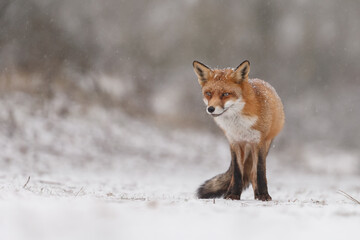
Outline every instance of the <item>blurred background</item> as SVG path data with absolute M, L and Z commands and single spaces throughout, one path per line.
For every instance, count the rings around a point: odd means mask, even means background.
M 311 170 L 338 171 L 360 173 L 359 155 L 360 79 L 360 2 L 356 0 L 326 1 L 294 0 L 290 1 L 268 0 L 239 1 L 191 0 L 182 1 L 146 0 L 129 1 L 123 0 L 64 0 L 60 1 L 42 0 L 0 0 L 0 96 L 1 100 L 0 127 L 3 144 L 22 139 L 16 150 L 25 156 L 32 150 L 35 155 L 38 150 L 28 147 L 40 138 L 35 132 L 43 131 L 56 137 L 44 139 L 48 147 L 59 144 L 57 134 L 68 134 L 77 131 L 67 127 L 55 134 L 53 129 L 60 126 L 84 126 L 90 117 L 103 118 L 103 125 L 93 124 L 91 129 L 103 128 L 119 120 L 111 114 L 126 116 L 118 127 L 126 129 L 131 122 L 142 122 L 128 136 L 121 133 L 111 138 L 112 143 L 107 143 L 112 130 L 100 134 L 102 142 L 96 141 L 96 133 L 85 129 L 79 141 L 85 136 L 97 146 L 102 146 L 101 151 L 121 153 L 129 147 L 118 147 L 132 135 L 134 142 L 146 142 L 130 154 L 136 155 L 155 136 L 144 134 L 144 126 L 161 131 L 195 132 L 212 134 L 226 144 L 225 138 L 206 113 L 201 94 L 192 66 L 193 60 L 198 60 L 214 68 L 235 67 L 247 58 L 251 63 L 250 77 L 264 79 L 274 86 L 283 101 L 286 115 L 286 126 L 275 142 L 274 151 L 282 161 L 294 166 L 305 165 Z M 42 119 L 50 119 L 44 126 L 34 127 Z M 92 106 L 99 110 L 92 114 L 88 113 Z M 11 162 L 11 158 L 4 153 L 3 160 Z M 60 154 L 64 147 L 50 152 Z M 82 154 L 88 150 L 84 145 Z M 314 165 L 313 157 L 319 160 Z M 75 125 L 74 119 L 80 119 Z M 35 129 L 30 134 L 28 129 Z

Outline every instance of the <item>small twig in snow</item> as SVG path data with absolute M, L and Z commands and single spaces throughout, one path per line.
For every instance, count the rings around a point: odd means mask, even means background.
M 30 180 L 30 176 L 29 176 L 26 182 L 23 187 L 24 189 L 26 187 Z
M 83 189 L 83 187 L 81 187 L 81 188 L 75 195 L 76 198 Z
M 360 201 L 359 201 L 350 195 L 345 192 L 341 190 L 338 190 L 338 193 L 344 196 L 350 200 L 358 204 L 360 204 Z
M 62 183 L 50 181 L 44 180 L 38 180 L 40 183 L 52 185 L 62 185 Z

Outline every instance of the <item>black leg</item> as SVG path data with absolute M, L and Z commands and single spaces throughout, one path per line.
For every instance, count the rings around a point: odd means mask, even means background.
M 268 201 L 272 200 L 272 199 L 268 192 L 266 174 L 266 158 L 267 152 L 263 150 L 260 150 L 258 154 L 257 173 L 257 188 L 255 192 L 255 199 L 261 200 L 264 201 Z
M 240 200 L 242 189 L 242 178 L 239 165 L 237 159 L 236 152 L 231 149 L 231 168 L 233 172 L 232 173 L 232 177 L 230 182 L 229 187 L 225 196 L 226 199 Z

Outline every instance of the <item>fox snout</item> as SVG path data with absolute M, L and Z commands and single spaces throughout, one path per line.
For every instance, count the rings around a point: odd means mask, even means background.
M 223 108 L 219 106 L 213 107 L 215 106 L 208 106 L 206 109 L 207 113 L 212 116 L 215 117 L 222 115 L 227 109 Z
M 225 102 L 224 107 L 223 107 L 220 105 L 216 106 L 210 105 L 212 103 L 207 103 L 209 104 L 206 109 L 207 113 L 212 116 L 215 117 L 219 116 L 226 112 L 226 111 L 234 106 L 239 106 L 237 105 L 241 103 L 241 98 L 235 101 L 233 100 L 229 100 Z M 206 101 L 205 102 L 206 104 Z

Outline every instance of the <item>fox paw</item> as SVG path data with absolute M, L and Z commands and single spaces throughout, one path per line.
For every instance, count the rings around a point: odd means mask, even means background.
M 255 199 L 263 201 L 270 201 L 272 200 L 271 196 L 267 193 L 263 193 L 265 194 L 257 194 L 255 195 Z
M 224 197 L 226 199 L 236 200 L 240 200 L 240 195 L 233 194 L 229 194 Z

